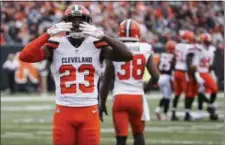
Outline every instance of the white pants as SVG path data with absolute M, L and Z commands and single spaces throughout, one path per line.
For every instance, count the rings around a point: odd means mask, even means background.
M 167 74 L 162 74 L 162 76 L 161 74 L 158 82 L 160 90 L 160 91 L 163 96 L 164 97 L 168 99 L 171 99 L 172 91 L 171 80 L 171 76 Z

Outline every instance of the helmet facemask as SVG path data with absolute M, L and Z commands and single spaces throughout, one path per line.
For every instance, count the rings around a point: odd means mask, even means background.
M 86 36 L 81 32 L 83 31 L 79 29 L 79 25 L 84 22 L 91 23 L 92 21 L 90 17 L 85 15 L 81 15 L 73 16 L 75 15 L 70 15 L 65 17 L 64 16 L 63 21 L 68 22 L 72 22 L 73 29 L 72 27 L 71 32 L 67 33 L 66 34 L 76 39 L 82 38 Z

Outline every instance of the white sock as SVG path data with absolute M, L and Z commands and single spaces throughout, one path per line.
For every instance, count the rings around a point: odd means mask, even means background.
M 161 107 L 157 107 L 155 110 L 155 112 L 161 112 Z

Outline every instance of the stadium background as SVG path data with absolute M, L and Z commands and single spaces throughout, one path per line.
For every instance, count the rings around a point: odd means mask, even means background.
M 172 39 L 179 42 L 179 30 L 186 29 L 192 30 L 197 35 L 203 32 L 209 32 L 212 36 L 212 41 L 217 50 L 215 59 L 214 68 L 220 89 L 223 90 L 224 82 L 224 2 L 158 2 L 153 2 L 1 2 L 1 27 L 0 31 L 1 57 L 1 68 L 9 53 L 17 54 L 27 43 L 46 31 L 52 24 L 59 22 L 65 9 L 72 3 L 81 4 L 88 8 L 91 11 L 94 24 L 102 28 L 107 33 L 117 37 L 116 33 L 118 25 L 123 19 L 129 18 L 136 19 L 141 25 L 142 40 L 151 43 L 156 54 L 156 61 L 159 53 L 164 51 L 164 44 L 167 40 Z M 50 144 L 51 118 L 53 106 L 54 94 L 49 94 L 49 98 L 42 98 L 38 97 L 35 89 L 33 94 L 20 94 L 13 96 L 6 94 L 2 95 L 1 116 L 1 123 L 2 125 L 1 130 L 2 144 L 9 145 Z M 187 124 L 182 122 L 175 123 L 171 122 L 157 122 L 153 116 L 153 121 L 147 124 L 147 144 L 196 144 L 213 144 L 218 145 L 222 143 L 222 133 L 224 128 L 221 122 L 217 122 L 212 125 L 206 119 L 201 122 L 196 122 L 191 124 Z M 109 115 L 103 125 L 103 143 L 107 144 L 114 141 L 113 134 L 111 117 Z M 148 104 L 150 104 L 151 112 L 157 104 L 160 97 L 159 92 L 149 94 Z M 1 90 L 5 90 L 8 86 L 7 74 L 5 70 L 1 69 Z M 217 108 L 224 110 L 224 98 L 220 98 L 224 95 L 220 93 L 218 101 L 220 103 Z M 54 91 L 54 85 L 49 72 L 48 81 L 49 91 Z M 108 101 L 109 109 L 112 103 Z M 181 104 L 180 108 L 182 112 L 183 107 Z M 26 82 L 24 85 L 31 84 Z M 146 74 L 145 79 L 149 77 Z M 164 131 L 165 127 L 169 129 Z M 186 130 L 190 130 L 189 134 Z
M 209 32 L 212 36 L 213 44 L 217 49 L 216 57 L 214 68 L 217 76 L 220 89 L 223 89 L 224 71 L 224 59 L 223 55 L 224 49 L 224 23 L 223 19 L 224 15 L 223 6 L 223 2 L 75 2 L 82 4 L 90 10 L 92 14 L 94 24 L 104 29 L 106 33 L 117 36 L 116 32 L 119 24 L 123 19 L 132 18 L 139 22 L 141 25 L 142 40 L 147 42 L 153 45 L 153 49 L 157 53 L 164 51 L 163 45 L 168 39 L 172 39 L 179 42 L 179 31 L 183 29 L 188 29 L 193 31 L 197 35 L 203 32 Z M 55 23 L 60 21 L 64 10 L 73 2 L 2 2 L 1 13 L 1 42 L 0 40 L 1 48 L 1 67 L 6 59 L 8 54 L 19 52 L 23 47 L 27 43 L 46 31 L 46 29 Z M 1 84 L 1 90 L 6 89 L 8 85 L 5 71 L 1 69 L 1 75 L 2 79 Z M 53 86 L 52 84 L 51 77 L 50 77 L 49 86 Z M 50 87 L 50 90 L 55 89 Z

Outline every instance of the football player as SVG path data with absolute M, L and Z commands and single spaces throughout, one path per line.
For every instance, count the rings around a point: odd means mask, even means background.
M 149 120 L 148 106 L 145 98 L 144 97 L 144 93 L 150 90 L 153 84 L 157 82 L 159 78 L 159 73 L 157 67 L 153 61 L 153 53 L 151 45 L 144 43 L 140 42 L 140 28 L 138 23 L 134 20 L 130 19 L 125 19 L 127 20 L 122 21 L 119 28 L 119 34 L 120 40 L 124 41 L 125 43 L 133 54 L 133 60 L 128 62 L 123 62 L 107 61 L 106 70 L 103 79 L 103 84 L 100 90 L 101 103 L 100 104 L 100 116 L 103 121 L 103 112 L 107 113 L 105 104 L 111 83 L 114 79 L 113 97 L 114 101 L 113 102 L 112 110 L 113 116 L 113 122 L 115 130 L 117 145 L 125 145 L 128 133 L 128 124 L 130 123 L 134 139 L 134 145 L 143 145 L 145 144 L 143 132 L 144 131 L 145 121 Z M 144 72 L 146 66 L 148 71 L 152 76 L 148 83 L 144 84 L 142 80 Z M 115 78 L 112 77 L 115 76 Z
M 19 57 L 21 61 L 32 63 L 41 61 L 45 59 L 51 60 L 51 71 L 55 82 L 56 92 L 56 106 L 53 123 L 53 145 L 100 145 L 100 122 L 98 112 L 98 102 L 97 98 L 98 94 L 97 86 L 100 74 L 101 74 L 101 59 L 103 58 L 116 61 L 129 61 L 133 58 L 132 54 L 124 43 L 118 39 L 109 36 L 92 24 L 92 18 L 90 13 L 83 5 L 72 5 L 67 8 L 61 22 L 52 26 L 47 32 L 29 43 L 22 51 Z M 65 36 L 55 37 L 62 32 L 65 32 Z
M 173 101 L 173 105 L 172 114 L 171 120 L 174 121 L 178 120 L 178 117 L 176 115 L 176 110 L 179 98 L 182 93 L 184 93 L 185 97 L 185 115 L 184 120 L 187 121 L 193 120 L 190 114 L 190 112 L 194 98 L 197 92 L 197 84 L 192 74 L 192 64 L 193 57 L 196 53 L 196 49 L 193 44 L 194 38 L 194 33 L 190 31 L 186 30 L 180 32 L 181 38 L 181 42 L 176 45 L 175 50 L 176 60 L 175 64 L 174 79 L 174 86 L 175 96 Z
M 195 57 L 198 59 L 196 64 L 197 66 L 197 70 L 195 74 L 196 78 L 200 78 L 198 79 L 196 79 L 199 84 L 198 104 L 198 108 L 202 113 L 203 106 L 203 102 L 207 102 L 208 104 L 207 112 L 208 111 L 210 115 L 210 120 L 218 120 L 218 116 L 216 112 L 216 110 L 213 104 L 215 102 L 218 89 L 217 86 L 215 79 L 214 80 L 210 72 L 212 71 L 212 67 L 214 59 L 215 47 L 214 48 L 211 44 L 211 39 L 212 41 L 211 35 L 207 33 L 204 33 L 200 35 L 200 41 L 201 45 L 197 45 L 197 46 L 200 50 L 198 54 L 198 57 Z M 210 99 L 207 99 L 204 94 L 206 90 L 210 92 Z M 202 117 L 202 116 L 200 112 L 200 117 Z M 200 79 L 201 81 L 199 82 L 198 80 Z
M 175 57 L 174 52 L 176 43 L 174 41 L 170 40 L 165 44 L 165 46 L 166 52 L 162 53 L 160 56 L 160 60 L 158 66 L 161 75 L 159 80 L 158 83 L 160 89 L 161 95 L 162 93 L 163 98 L 160 99 L 159 106 L 155 109 L 155 113 L 158 120 L 164 120 L 168 118 L 167 113 L 169 109 L 170 99 L 171 101 L 172 89 L 172 71 L 174 67 L 175 59 Z M 164 110 L 163 115 L 161 115 L 161 111 L 162 107 Z

